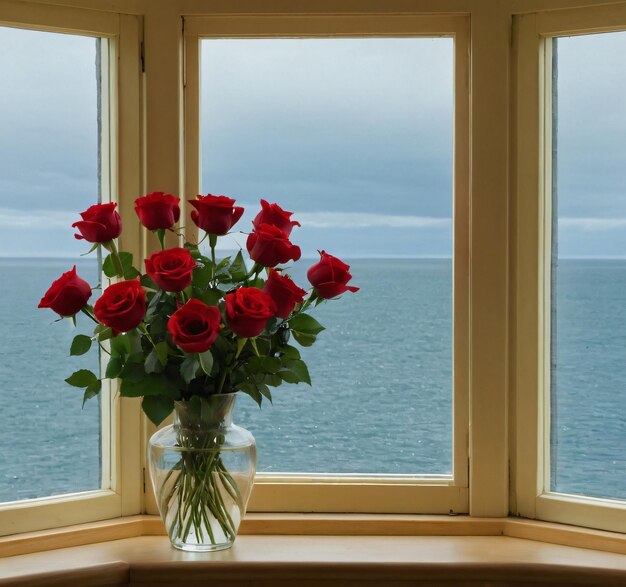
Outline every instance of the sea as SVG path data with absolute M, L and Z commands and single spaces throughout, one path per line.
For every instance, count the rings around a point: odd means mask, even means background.
M 326 328 L 312 347 L 301 349 L 309 368 L 313 384 L 284 385 L 273 389 L 273 402 L 264 402 L 260 409 L 250 397 L 239 393 L 234 422 L 251 430 L 258 443 L 258 472 L 295 472 L 357 475 L 450 475 L 452 471 L 452 268 L 451 259 L 347 259 L 358 291 L 324 303 L 312 312 Z M 36 307 L 52 281 L 76 264 L 80 275 L 94 285 L 98 282 L 95 260 L 1 258 L 0 269 L 0 503 L 100 488 L 100 400 L 92 399 L 82 406 L 82 390 L 67 385 L 63 380 L 79 368 L 99 369 L 96 350 L 78 358 L 68 356 L 73 335 L 91 332 L 87 318 L 80 316 L 76 330 L 68 320 L 57 321 L 54 312 Z M 558 267 L 553 409 L 552 490 L 601 497 L 626 498 L 626 260 L 560 260 Z M 290 271 L 297 284 L 307 287 L 306 270 L 314 260 L 302 260 Z

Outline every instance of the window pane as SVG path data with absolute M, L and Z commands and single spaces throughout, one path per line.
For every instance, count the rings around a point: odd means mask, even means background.
M 554 100 L 556 153 L 553 201 L 554 217 L 559 219 L 553 235 L 553 288 L 551 478 L 551 491 L 622 499 L 626 497 L 626 460 L 624 450 L 626 437 L 626 232 L 626 114 L 623 98 L 626 87 L 626 32 L 554 39 Z
M 303 259 L 290 271 L 297 284 L 309 288 L 305 270 L 320 258 L 315 251 L 323 249 L 349 263 L 358 292 L 318 307 L 313 314 L 327 327 L 313 347 L 302 350 L 313 380 L 313 387 L 284 385 L 276 389 L 273 404 L 259 409 L 246 395 L 239 400 L 238 420 L 258 438 L 259 471 L 400 474 L 452 474 L 452 164 L 453 142 L 453 39 L 308 39 L 204 40 L 202 45 L 201 130 L 203 192 L 232 195 L 247 209 L 239 229 L 248 233 L 262 197 L 291 211 L 303 227 L 294 229 L 291 239 L 302 248 Z M 245 235 L 238 233 L 224 243 L 223 248 L 245 247 Z
M 59 317 L 50 310 L 37 309 L 38 302 L 54 280 L 77 264 L 78 274 L 94 286 L 98 283 L 98 263 L 93 257 L 80 259 L 87 247 L 73 238 L 72 222 L 78 220 L 78 213 L 98 201 L 98 116 L 96 66 L 97 40 L 90 38 L 0 27 L 0 251 L 0 404 L 0 501 L 10 501 L 100 488 L 100 412 L 98 400 L 91 400 L 81 411 L 82 391 L 63 382 L 75 370 L 86 368 L 99 372 L 97 350 L 80 357 L 68 357 L 72 336 L 89 330 L 89 325 L 78 317 L 79 329 L 74 331 L 68 319 L 51 324 Z

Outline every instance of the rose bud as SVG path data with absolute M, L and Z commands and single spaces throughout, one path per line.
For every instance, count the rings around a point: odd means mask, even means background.
M 251 258 L 258 263 L 266 267 L 273 267 L 280 263 L 284 263 L 290 260 L 296 261 L 300 258 L 301 254 L 300 248 L 290 242 L 287 234 L 279 228 L 269 224 L 260 224 L 248 237 L 246 245 Z
M 142 225 L 149 230 L 168 229 L 178 222 L 180 215 L 179 199 L 171 194 L 166 194 L 163 192 L 154 192 L 135 200 L 135 211 L 139 218 Z
M 132 330 L 142 321 L 146 312 L 146 295 L 138 279 L 118 282 L 107 287 L 94 305 L 94 313 L 97 319 L 104 325 L 112 328 L 115 334 Z
M 179 292 L 183 290 L 191 284 L 193 271 L 196 267 L 196 263 L 188 250 L 184 248 L 171 248 L 152 254 L 145 262 L 146 272 L 151 279 L 162 289 L 169 292 Z
M 75 264 L 70 271 L 64 273 L 56 280 L 52 284 L 41 300 L 38 306 L 40 308 L 50 308 L 61 316 L 72 316 L 85 307 L 92 294 L 91 286 L 84 280 L 77 275 Z
M 219 309 L 214 306 L 209 306 L 198 300 L 192 298 L 184 305 L 173 313 L 168 322 L 167 328 L 171 335 L 174 343 L 187 353 L 201 353 L 206 351 L 212 346 L 220 331 L 221 315 Z
M 82 220 L 72 224 L 81 234 L 74 234 L 76 239 L 83 239 L 93 243 L 106 243 L 118 237 L 121 233 L 122 229 L 121 217 L 115 209 L 117 205 L 116 203 L 95 204 L 80 214 Z
M 275 316 L 276 307 L 274 302 L 270 296 L 255 287 L 241 287 L 234 292 L 227 294 L 225 298 L 227 324 L 237 336 L 249 338 L 258 336 L 265 327 L 267 320 Z
M 352 277 L 349 271 L 350 267 L 339 259 L 326 253 L 325 251 L 321 251 L 321 260 L 309 268 L 307 272 L 307 276 L 311 284 L 316 288 L 317 294 L 320 298 L 329 299 L 337 296 L 347 291 L 356 292 L 360 288 L 346 285 Z
M 289 316 L 296 304 L 302 302 L 306 291 L 297 286 L 288 275 L 282 275 L 274 269 L 270 269 L 269 277 L 262 291 L 269 295 L 273 300 L 276 306 L 276 316 L 285 319 Z
M 219 236 L 225 235 L 240 218 L 244 211 L 244 207 L 234 206 L 235 200 L 225 196 L 216 196 L 209 194 L 205 196 L 198 195 L 196 200 L 189 200 L 189 202 L 196 210 L 191 211 L 191 216 L 194 223 L 205 232 Z
M 262 198 L 260 201 L 262 208 L 253 221 L 253 225 L 256 230 L 263 223 L 273 225 L 285 232 L 287 236 L 289 236 L 294 226 L 301 226 L 299 222 L 290 220 L 290 216 L 294 213 L 285 211 L 276 203 L 271 204 Z

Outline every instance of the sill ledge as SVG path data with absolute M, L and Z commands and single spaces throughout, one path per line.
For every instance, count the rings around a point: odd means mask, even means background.
M 90 586 L 204 585 L 209 581 L 219 581 L 226 586 L 253 585 L 261 587 L 297 584 L 306 587 L 325 584 L 353 586 L 362 585 L 491 585 L 626 585 L 626 539 L 623 535 L 511 518 L 496 519 L 436 516 L 249 514 L 234 547 L 230 550 L 208 554 L 182 553 L 171 548 L 158 517 L 140 516 L 0 539 L 0 585 L 41 586 L 79 585 Z

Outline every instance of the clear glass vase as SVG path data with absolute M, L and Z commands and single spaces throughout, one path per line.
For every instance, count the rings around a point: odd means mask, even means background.
M 256 468 L 256 447 L 254 438 L 250 432 L 232 423 L 232 414 L 236 393 L 211 396 L 200 401 L 175 403 L 174 423 L 153 434 L 149 442 L 148 455 L 151 478 L 160 513 L 173 547 L 183 550 L 199 552 L 221 550 L 232 546 L 245 511 L 252 487 Z

